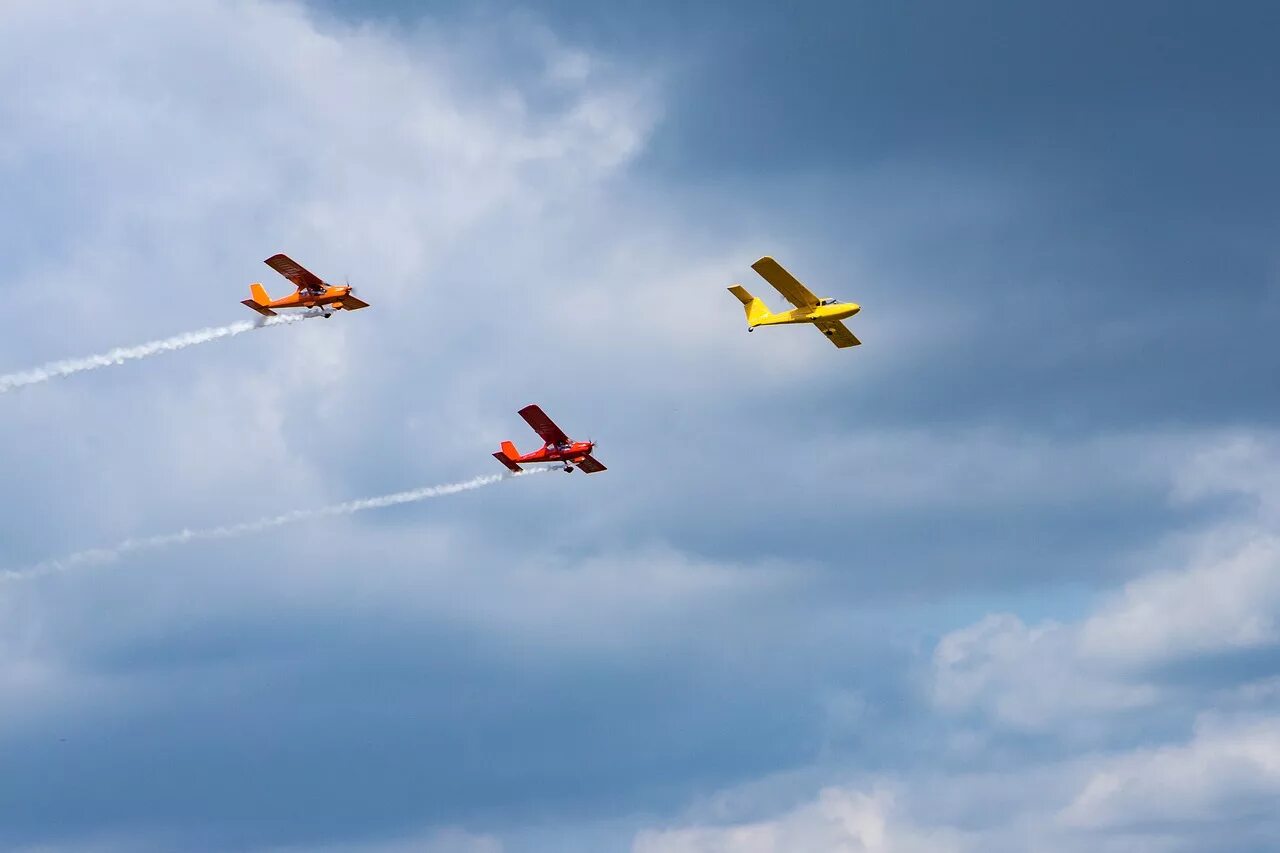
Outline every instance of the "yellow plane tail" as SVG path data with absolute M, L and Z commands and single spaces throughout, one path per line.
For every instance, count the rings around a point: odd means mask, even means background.
M 749 328 L 753 327 L 770 316 L 771 312 L 763 301 L 750 293 L 740 285 L 735 284 L 727 289 L 743 303 Z

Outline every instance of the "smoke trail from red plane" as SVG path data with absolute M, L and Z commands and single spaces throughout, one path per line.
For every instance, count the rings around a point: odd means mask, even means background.
M 426 487 L 312 509 L 303 509 L 236 524 L 200 529 L 187 529 L 167 534 L 127 539 L 112 546 L 81 551 L 56 559 L 48 560 L 25 568 L 0 571 L 0 580 L 19 580 L 80 567 L 114 562 L 130 554 L 203 541 L 230 539 L 322 518 L 342 516 L 471 491 L 504 481 L 545 472 L 547 468 L 531 468 L 519 474 L 496 474 L 479 476 L 465 481 Z

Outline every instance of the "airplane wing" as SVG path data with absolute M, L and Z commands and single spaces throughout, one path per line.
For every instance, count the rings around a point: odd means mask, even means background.
M 369 304 L 351 295 L 348 295 L 341 300 L 341 307 L 346 310 L 360 310 L 358 309 L 369 307 Z
M 522 408 L 518 413 L 543 440 L 548 443 L 562 443 L 569 442 L 569 437 L 535 404 Z
M 588 455 L 576 463 L 578 468 L 585 473 L 589 474 L 607 470 L 607 468 L 592 456 Z
M 805 308 L 815 306 L 820 302 L 818 298 L 771 257 L 767 256 L 760 258 L 751 267 L 797 308 Z
M 301 266 L 284 254 L 277 254 L 267 259 L 265 263 L 296 286 L 300 290 L 307 290 L 313 292 L 322 292 L 325 287 L 324 282 L 318 277 Z
M 817 321 L 815 324 L 832 342 L 838 348 L 844 348 L 861 345 L 861 341 L 839 320 Z

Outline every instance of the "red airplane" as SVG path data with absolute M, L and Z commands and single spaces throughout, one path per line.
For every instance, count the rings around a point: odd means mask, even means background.
M 562 463 L 565 473 L 572 473 L 574 463 L 586 474 L 603 471 L 607 468 L 590 455 L 596 443 L 590 441 L 584 442 L 574 442 L 536 405 L 528 405 L 518 412 L 545 442 L 544 447 L 524 455 L 520 454 L 511 441 L 501 442 L 501 451 L 492 455 L 513 472 L 521 472 L 520 463 L 540 463 L 549 462 Z

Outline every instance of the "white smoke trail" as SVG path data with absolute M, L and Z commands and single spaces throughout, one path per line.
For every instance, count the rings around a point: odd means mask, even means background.
M 44 382 L 57 378 L 161 354 L 271 326 L 288 324 L 318 316 L 318 312 L 282 315 L 256 320 L 246 320 L 219 327 L 207 328 L 131 347 L 119 347 L 100 354 L 48 363 L 36 368 L 0 376 L 0 394 L 20 387 Z
M 530 468 L 518 474 L 498 474 L 479 476 L 463 482 L 432 486 L 307 510 L 295 510 L 279 515 L 231 525 L 201 529 L 185 529 L 178 532 L 141 538 L 130 538 L 110 547 L 86 550 L 24 568 L 0 571 L 0 581 L 24 579 L 83 566 L 113 562 L 130 553 L 153 550 L 192 542 L 235 538 L 314 519 L 346 515 L 470 491 L 503 481 L 544 472 L 550 468 Z

